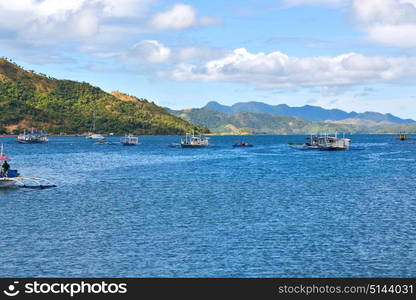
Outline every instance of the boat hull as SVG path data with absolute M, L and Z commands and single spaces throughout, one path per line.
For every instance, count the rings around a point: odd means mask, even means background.
M 181 147 L 184 148 L 205 148 L 209 146 L 207 145 L 197 145 L 185 144 L 181 144 Z
M 344 151 L 349 149 L 345 147 L 344 147 L 320 147 L 319 150 L 324 151 Z
M 0 189 L 7 188 L 12 188 L 16 187 L 16 182 L 13 180 L 12 180 L 5 178 L 0 178 Z
M 293 149 L 305 151 L 315 150 L 319 150 L 319 147 L 317 146 L 313 146 L 302 144 L 289 144 L 289 146 Z
M 45 143 L 48 141 L 28 141 L 18 140 L 19 143 L 24 144 L 38 144 Z
M 253 145 L 240 145 L 236 144 L 238 145 L 232 145 L 233 148 L 237 148 L 242 147 L 240 148 L 249 147 L 253 147 Z

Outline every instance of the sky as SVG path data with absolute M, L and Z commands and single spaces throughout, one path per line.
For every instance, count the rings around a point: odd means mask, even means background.
M 9 58 L 25 68 L 58 78 L 88 82 L 107 91 L 121 91 L 175 109 L 205 106 L 208 101 L 217 101 L 228 106 L 237 102 L 258 101 L 276 105 L 284 103 L 293 106 L 313 105 L 359 112 L 372 111 L 391 113 L 404 118 L 416 118 L 416 0 L 198 0 L 194 1 L 148 0 L 0 0 L 0 55 Z

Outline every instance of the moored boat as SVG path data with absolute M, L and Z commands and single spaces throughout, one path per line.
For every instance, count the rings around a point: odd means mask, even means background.
M 311 136 L 307 138 L 307 142 L 303 144 L 299 144 L 289 143 L 289 147 L 300 150 L 310 150 L 333 151 L 340 151 L 349 149 L 351 144 L 351 140 L 347 138 L 343 137 L 344 138 L 338 138 L 337 133 L 334 137 L 326 135 L 322 136 Z
M 86 138 L 87 139 L 99 140 L 104 139 L 104 136 L 100 134 L 94 133 L 96 129 L 96 114 L 94 110 L 93 117 L 93 121 L 91 125 L 90 131 L 87 133 Z
M 182 138 L 180 142 L 180 146 L 183 148 L 201 148 L 208 147 L 209 145 L 209 139 L 201 135 L 197 135 L 193 134 L 192 135 L 188 134 L 186 134 L 185 138 Z
M 47 133 L 43 131 L 35 131 L 33 128 L 31 132 L 26 132 L 26 129 L 23 134 L 21 134 L 17 137 L 17 141 L 20 143 L 27 144 L 44 143 L 48 142 L 48 140 Z
M 138 137 L 136 137 L 130 134 L 126 135 L 120 139 L 121 144 L 125 146 L 131 146 L 136 145 L 140 142 L 139 141 Z
M 104 136 L 100 134 L 88 133 L 86 136 L 87 139 L 92 139 L 97 140 L 104 139 Z

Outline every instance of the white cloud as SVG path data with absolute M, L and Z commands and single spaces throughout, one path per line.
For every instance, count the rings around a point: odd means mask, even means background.
M 228 51 L 221 49 L 206 47 L 187 47 L 179 49 L 178 48 L 176 55 L 175 54 L 176 61 L 202 60 L 204 60 L 217 59 L 221 57 L 226 53 L 228 53 Z
M 197 21 L 196 14 L 196 10 L 192 7 L 188 5 L 180 4 L 176 4 L 166 11 L 157 14 L 152 18 L 151 23 L 152 27 L 159 30 L 174 29 L 182 29 L 191 27 L 195 25 Z
M 104 6 L 103 10 L 106 15 L 110 16 L 121 17 L 125 17 L 144 18 L 147 11 L 147 7 L 151 5 L 156 0 L 121 0 L 123 1 L 117 0 L 99 0 Z
M 151 63 L 159 63 L 166 62 L 170 58 L 171 54 L 171 50 L 165 46 L 161 43 L 155 40 L 144 40 L 134 45 L 123 57 L 128 60 L 145 61 Z
M 302 58 L 292 57 L 280 52 L 250 54 L 245 48 L 240 48 L 220 59 L 210 61 L 202 65 L 192 64 L 180 64 L 166 76 L 179 81 L 220 81 L 237 82 L 254 85 L 258 87 L 266 88 L 289 87 L 362 85 L 367 83 L 392 82 L 398 80 L 402 82 L 414 80 L 416 73 L 416 58 L 393 57 L 389 58 L 379 56 L 371 57 L 355 53 L 351 53 L 330 57 L 323 56 Z
M 174 4 L 170 9 L 163 12 L 158 13 L 153 16 L 150 22 L 151 27 L 157 30 L 175 30 L 184 29 L 196 26 L 204 26 L 217 25 L 223 22 L 219 19 L 205 16 L 198 18 L 197 16 L 197 12 L 192 6 L 183 4 Z
M 401 47 L 416 47 L 416 1 L 412 0 L 352 0 L 351 6 L 352 10 L 362 29 L 368 33 L 368 38 L 372 41 L 383 44 Z
M 4 43 L 27 47 L 33 46 L 37 47 L 56 46 L 60 48 L 77 43 L 76 49 L 101 48 L 103 52 L 107 47 L 111 53 L 117 45 L 124 46 L 129 43 L 132 36 L 151 32 L 155 29 L 184 29 L 194 26 L 206 26 L 218 23 L 218 19 L 207 17 L 197 17 L 197 12 L 192 6 L 181 4 L 174 5 L 170 9 L 152 17 L 147 11 L 150 5 L 154 4 L 157 0 L 73 0 L 69 1 L 55 0 L 22 0 L 14 1 L 0 0 L 0 37 L 8 37 Z M 155 27 L 150 29 L 150 24 Z
M 100 29 L 104 27 L 109 18 L 130 17 L 137 19 L 143 18 L 142 14 L 146 8 L 153 0 L 125 0 L 121 1 L 111 0 L 73 0 L 69 1 L 53 0 L 28 0 L 10 1 L 0 0 L 0 33 L 3 32 L 13 33 L 19 41 L 37 45 L 44 44 L 55 44 L 63 42 L 70 42 L 76 40 L 83 40 L 86 38 L 95 38 L 101 33 Z

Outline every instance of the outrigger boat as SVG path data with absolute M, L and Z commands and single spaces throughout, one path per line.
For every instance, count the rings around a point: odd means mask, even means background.
M 48 140 L 47 133 L 43 131 L 35 131 L 32 127 L 32 131 L 27 133 L 26 130 L 25 130 L 23 134 L 21 134 L 17 137 L 17 141 L 20 143 L 27 144 L 44 143 L 48 142 Z
M 131 146 L 136 145 L 140 142 L 139 141 L 138 137 L 136 137 L 130 134 L 123 136 L 120 141 L 122 145 L 127 146 Z
M 180 146 L 183 148 L 199 148 L 208 147 L 209 145 L 209 139 L 201 135 L 197 135 L 193 134 L 192 135 L 188 134 L 186 134 L 185 138 L 182 138 L 180 142 Z
M 346 150 L 350 149 L 351 141 L 350 139 L 344 137 L 338 139 L 337 134 L 333 137 L 327 135 L 321 136 L 313 136 L 306 138 L 308 141 L 303 144 L 299 144 L 289 143 L 289 147 L 300 150 L 310 150 L 333 151 L 339 151 Z
M 7 188 L 19 188 L 17 187 L 26 188 L 31 188 L 35 189 L 38 188 L 43 189 L 47 188 L 56 187 L 56 184 L 54 184 L 48 180 L 40 178 L 28 177 L 21 177 L 18 171 L 10 169 L 7 161 L 11 161 L 4 153 L 3 149 L 3 145 L 1 145 L 0 156 L 0 162 L 3 162 L 0 173 L 0 189 Z M 8 167 L 6 170 L 5 166 L 5 162 Z
M 233 148 L 244 147 L 253 147 L 254 145 L 250 143 L 246 142 L 239 142 L 236 140 L 235 140 L 233 145 L 232 146 Z

